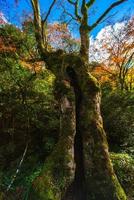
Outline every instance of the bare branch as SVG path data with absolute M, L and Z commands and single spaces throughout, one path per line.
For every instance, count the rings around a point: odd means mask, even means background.
M 45 49 L 44 42 L 42 35 L 42 24 L 40 12 L 40 8 L 39 5 L 38 0 L 31 0 L 32 8 L 33 6 L 34 18 L 35 32 L 35 36 L 37 41 L 38 47 L 41 52 L 44 52 Z
M 81 12 L 83 16 L 86 12 L 86 0 L 82 0 L 81 11 Z
M 95 0 L 89 0 L 86 4 L 86 5 L 89 9 L 95 2 Z
M 38 45 L 39 48 L 42 53 L 45 51 L 47 51 L 47 46 L 46 41 L 44 41 L 45 36 L 44 25 L 48 18 L 54 5 L 56 1 L 57 0 L 53 0 L 52 4 L 51 4 L 45 17 L 44 20 L 41 20 L 41 17 L 39 4 L 38 0 L 31 0 L 32 8 L 33 6 L 34 16 L 35 32 L 35 34 Z
M 53 2 L 51 4 L 45 17 L 44 20 L 42 20 L 41 24 L 42 22 L 41 26 L 42 24 L 42 34 L 43 42 L 45 45 L 46 50 L 47 48 L 47 42 L 46 38 L 47 38 L 44 28 L 44 24 L 46 23 L 48 18 L 50 14 L 52 9 L 56 2 L 56 0 L 53 0 Z
M 78 13 L 79 1 L 80 0 L 76 0 L 75 7 L 75 16 L 77 17 L 78 21 L 81 21 L 81 18 L 79 14 Z
M 107 8 L 105 12 L 100 16 L 94 24 L 89 27 L 89 29 L 90 31 L 94 29 L 106 16 L 112 9 L 121 4 L 125 2 L 126 1 L 128 0 L 117 0 L 119 1 L 115 2 L 108 7 L 110 8 Z
M 78 13 L 79 5 L 79 0 L 76 0 L 75 2 L 71 0 L 68 0 L 69 3 L 73 5 L 75 10 L 74 13 L 77 19 L 77 21 L 81 22 L 79 21 L 81 21 L 81 17 Z
M 69 3 L 75 6 L 75 2 L 71 1 L 73 0 L 68 0 Z
M 45 17 L 43 21 L 44 24 L 47 20 L 48 18 L 48 17 L 50 14 L 53 7 L 56 2 L 56 0 L 53 0 L 52 4 L 51 4 Z
M 63 5 L 61 3 L 62 10 L 63 8 L 63 13 L 67 14 L 70 18 L 71 16 L 71 19 L 77 21 L 77 17 L 76 19 L 73 14 L 67 11 Z M 70 20 L 69 19 L 69 21 L 70 21 Z

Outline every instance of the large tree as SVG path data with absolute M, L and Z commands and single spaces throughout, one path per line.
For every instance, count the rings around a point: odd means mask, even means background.
M 88 12 L 95 2 L 95 0 L 82 0 L 81 2 L 78 0 L 67 0 L 74 8 L 74 16 L 79 24 L 79 30 L 81 41 L 81 46 L 79 54 L 72 53 L 68 54 L 62 50 L 58 50 L 53 52 L 48 52 L 44 39 L 44 25 L 56 0 L 53 1 L 45 18 L 41 19 L 39 4 L 38 0 L 31 0 L 34 16 L 35 34 L 41 58 L 46 64 L 47 69 L 51 71 L 56 76 L 55 85 L 55 95 L 60 104 L 59 109 L 61 110 L 60 127 L 60 139 L 52 153 L 46 161 L 41 174 L 33 183 L 29 198 L 33 200 L 80 200 L 127 200 L 126 196 L 115 174 L 110 160 L 107 141 L 105 132 L 103 128 L 103 123 L 100 111 L 100 103 L 101 97 L 100 86 L 96 79 L 89 73 L 89 66 L 88 62 L 89 50 L 89 34 L 106 16 L 112 9 L 125 1 L 126 0 L 117 0 L 105 10 L 103 14 L 98 18 L 94 24 L 89 25 L 88 20 Z

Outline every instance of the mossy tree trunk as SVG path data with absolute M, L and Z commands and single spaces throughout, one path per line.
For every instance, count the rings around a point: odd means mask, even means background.
M 75 126 L 75 115 L 74 94 L 73 89 L 69 82 L 66 80 L 60 78 L 60 79 L 56 80 L 55 85 L 56 89 L 55 93 L 56 99 L 57 99 L 60 106 L 60 136 L 59 141 L 56 145 L 53 151 L 45 162 L 41 173 L 40 176 L 35 179 L 32 185 L 29 198 L 31 200 L 58 200 L 62 199 L 67 188 L 69 188 L 74 179 L 75 172 L 74 151 L 74 138 L 76 129 Z
M 100 110 L 101 96 L 100 86 L 97 80 L 89 73 L 88 68 L 88 64 L 86 64 L 85 60 L 78 57 L 72 58 L 70 54 L 70 59 L 66 61 L 68 63 L 67 72 L 70 78 L 72 84 L 74 88 L 75 97 L 76 117 L 76 133 L 74 143 L 74 155 L 76 168 L 75 169 L 75 177 L 73 182 L 72 187 L 69 191 L 73 191 L 73 195 L 70 197 L 67 190 L 67 194 L 64 199 L 65 200 L 113 200 L 126 200 L 127 198 L 114 172 L 112 164 L 110 160 L 108 149 L 108 145 L 105 132 L 103 128 L 103 123 Z M 75 65 L 72 64 L 75 60 Z
M 50 200 L 48 199 L 57 200 L 105 200 L 127 200 L 126 196 L 120 184 L 117 179 L 112 166 L 108 150 L 108 146 L 105 132 L 103 128 L 103 124 L 100 111 L 100 105 L 101 95 L 99 83 L 97 81 L 88 71 L 88 64 L 78 56 L 70 55 L 65 55 L 64 58 L 65 69 L 68 79 L 66 78 L 58 79 L 56 89 L 61 107 L 61 135 L 58 143 L 50 156 L 45 163 L 41 174 L 33 183 L 33 194 L 37 193 L 38 200 Z M 33 195 L 30 200 L 34 200 Z
M 120 184 L 117 179 L 112 166 L 108 150 L 108 146 L 105 132 L 103 128 L 103 124 L 101 115 L 100 111 L 100 107 L 101 95 L 99 83 L 97 81 L 88 71 L 85 66 L 77 67 L 77 70 L 75 71 L 77 79 L 77 90 L 76 95 L 81 97 L 76 99 L 78 99 L 78 103 L 76 103 L 76 111 L 78 110 L 76 117 L 76 137 L 80 140 L 79 145 L 81 145 L 81 151 L 76 151 L 79 155 L 79 159 L 80 163 L 76 160 L 76 166 L 75 179 L 76 183 L 75 196 L 75 200 L 119 200 L 127 200 L 126 196 Z M 78 145 L 76 149 L 79 149 Z M 81 176 L 83 173 L 83 179 Z M 77 92 L 79 88 L 79 93 Z
M 41 33 L 41 19 L 39 18 L 40 12 L 37 0 L 31 0 L 34 12 L 34 22 L 36 29 L 35 34 L 41 56 L 47 65 L 47 68 L 53 72 L 59 81 L 59 88 L 66 88 L 65 79 L 60 79 L 59 75 L 63 68 L 64 72 L 68 74 L 69 80 L 73 88 L 70 85 L 70 89 L 61 95 L 61 101 L 60 101 L 62 110 L 61 115 L 61 120 L 62 124 L 61 129 L 62 133 L 60 139 L 53 152 L 48 159 L 42 172 L 41 176 L 34 181 L 33 188 L 38 194 L 38 200 L 62 200 L 60 199 L 69 200 L 126 200 L 126 196 L 115 175 L 113 170 L 108 151 L 108 147 L 105 133 L 103 128 L 103 124 L 100 112 L 100 101 L 101 97 L 99 85 L 95 78 L 88 73 L 88 65 L 89 57 L 88 59 L 89 49 L 89 34 L 105 17 L 113 8 L 125 1 L 126 0 L 122 0 L 112 3 L 104 12 L 92 25 L 88 25 L 88 14 L 89 10 L 95 1 L 93 0 L 89 1 L 83 0 L 79 8 L 79 1 L 75 1 L 67 0 L 75 7 L 75 15 L 80 26 L 79 33 L 80 31 L 81 44 L 80 55 L 74 55 L 70 54 L 68 55 L 62 51 L 48 53 L 43 44 L 43 37 L 40 37 Z M 75 92 L 75 105 L 76 109 L 73 108 L 74 100 L 69 97 L 73 96 Z M 62 175 L 54 172 L 59 172 L 63 171 Z M 80 10 L 81 14 L 78 14 Z M 75 168 L 69 166 L 75 166 Z
M 80 53 L 82 57 L 84 57 L 87 62 L 89 58 L 89 34 L 88 27 L 82 24 L 80 27 L 79 32 L 80 30 L 81 44 Z

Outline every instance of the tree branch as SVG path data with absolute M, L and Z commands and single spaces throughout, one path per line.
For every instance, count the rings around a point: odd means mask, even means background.
M 68 0 L 69 3 L 75 6 L 75 2 L 71 1 L 73 0 Z
M 75 17 L 78 19 L 76 20 L 80 22 L 81 21 L 81 17 L 78 13 L 79 4 L 79 0 L 76 0 L 75 2 L 71 0 L 68 0 L 68 2 L 74 6 L 75 12 L 74 10 Z
M 81 18 L 79 14 L 78 13 L 79 1 L 80 0 L 76 0 L 75 5 L 75 16 L 77 17 L 78 21 L 81 21 Z
M 41 26 L 42 24 L 42 33 L 43 43 L 45 43 L 45 47 L 47 50 L 47 38 L 46 40 L 47 37 L 45 33 L 44 26 L 45 22 L 46 23 L 49 16 L 53 7 L 56 2 L 56 0 L 53 0 L 53 2 L 51 4 L 45 17 L 44 20 L 42 20 L 41 24 L 42 22 Z
M 50 14 L 53 7 L 56 2 L 56 0 L 53 0 L 52 4 L 51 4 L 45 17 L 43 21 L 41 22 L 45 23 L 47 21 L 48 17 Z
M 118 1 L 110 5 L 109 8 L 107 8 L 105 12 L 99 17 L 93 25 L 89 26 L 89 31 L 93 30 L 104 18 L 112 9 L 126 1 L 128 0 L 118 0 Z
M 73 14 L 67 11 L 63 5 L 61 3 L 61 7 L 63 8 L 63 13 L 67 14 L 70 18 L 71 16 L 71 19 L 77 21 L 77 17 L 76 19 Z
M 87 2 L 86 5 L 89 9 L 95 2 L 95 0 L 91 0 Z
M 35 33 L 36 40 L 38 45 L 39 50 L 42 52 L 44 52 L 45 49 L 44 42 L 42 34 L 42 24 L 40 12 L 40 8 L 39 5 L 38 0 L 31 0 L 32 8 L 33 6 L 34 17 Z

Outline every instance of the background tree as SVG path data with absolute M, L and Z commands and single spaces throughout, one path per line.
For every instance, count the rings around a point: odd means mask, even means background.
M 133 72 L 134 50 L 134 40 L 133 36 L 134 30 L 133 28 L 134 18 L 130 19 L 119 23 L 117 23 L 114 25 L 110 25 L 105 28 L 100 32 L 95 40 L 91 39 L 91 49 L 90 56 L 91 60 L 94 60 L 105 64 L 105 71 L 110 74 L 114 78 L 116 83 L 116 87 L 120 89 L 121 90 L 130 90 L 132 89 L 133 81 L 134 81 L 132 77 Z
M 48 31 L 47 29 L 48 34 L 47 32 L 48 37 L 47 40 L 49 41 L 47 41 L 49 45 L 55 49 L 62 49 L 67 52 L 78 52 L 79 48 L 79 39 L 78 41 L 75 37 L 74 39 L 71 33 L 67 24 L 65 23 L 56 23 L 58 22 L 51 24 L 46 25 L 49 27 L 47 27 Z

